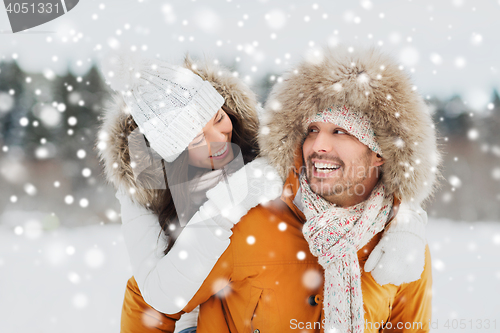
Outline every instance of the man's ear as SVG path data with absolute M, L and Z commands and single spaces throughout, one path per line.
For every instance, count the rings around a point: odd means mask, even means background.
M 374 166 L 380 166 L 384 164 L 385 162 L 385 161 L 381 155 L 380 154 L 376 154 L 374 162 Z

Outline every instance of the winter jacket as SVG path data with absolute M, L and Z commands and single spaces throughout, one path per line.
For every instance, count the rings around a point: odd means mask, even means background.
M 302 226 L 306 218 L 293 202 L 299 186 L 297 171 L 303 161 L 297 157 L 295 167 L 290 173 L 285 183 L 282 196 L 266 205 L 260 205 L 252 209 L 233 229 L 231 243 L 194 297 L 183 310 L 187 313 L 201 303 L 197 332 L 286 332 L 304 328 L 306 332 L 321 332 L 323 283 L 323 271 L 316 258 L 310 254 L 308 246 L 302 234 Z M 429 251 L 426 249 L 426 264 L 421 279 L 398 287 L 391 285 L 380 286 L 373 279 L 370 273 L 362 273 L 362 285 L 367 332 L 378 332 L 381 322 L 390 321 L 392 326 L 396 328 L 397 322 L 412 323 L 415 329 L 421 323 L 421 329 L 397 330 L 407 332 L 427 332 L 431 313 L 431 286 L 432 282 Z M 122 312 L 121 333 L 156 332 L 174 332 L 175 322 L 182 313 L 170 315 L 160 313 L 150 307 L 143 299 L 134 279 L 128 281 Z M 371 251 L 381 238 L 382 231 L 357 253 L 362 268 Z

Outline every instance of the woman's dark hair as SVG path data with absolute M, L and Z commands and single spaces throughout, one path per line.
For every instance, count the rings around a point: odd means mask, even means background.
M 175 179 L 180 186 L 176 186 L 176 195 L 183 199 L 180 201 L 186 203 L 187 207 L 180 208 L 188 216 L 187 221 L 196 212 L 189 209 L 197 206 L 190 204 L 188 194 L 188 180 L 199 175 L 200 169 L 193 167 L 188 164 L 188 153 L 186 149 L 176 160 L 171 163 L 162 161 L 162 166 L 166 188 L 163 190 L 156 190 L 157 199 L 158 204 L 149 207 L 159 218 L 159 222 L 162 229 L 168 240 L 167 247 L 164 252 L 166 254 L 170 251 L 176 239 L 182 230 L 179 221 L 177 209 L 176 209 L 171 191 L 169 187 L 166 175 L 168 169 L 169 179 Z M 246 128 L 243 117 L 223 104 L 222 108 L 230 118 L 233 127 L 231 142 L 239 147 L 245 164 L 253 160 L 258 155 L 259 151 L 257 140 L 255 136 L 256 131 L 252 128 Z

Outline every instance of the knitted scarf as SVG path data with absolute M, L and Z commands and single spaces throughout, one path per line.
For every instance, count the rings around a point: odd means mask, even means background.
M 307 219 L 303 227 L 303 233 L 309 244 L 311 253 L 317 257 L 324 270 L 325 277 L 324 290 L 324 311 L 326 322 L 325 331 L 334 328 L 343 333 L 354 333 L 363 332 L 364 328 L 363 315 L 363 301 L 361 287 L 361 272 L 358 260 L 357 253 L 372 237 L 384 228 L 393 204 L 393 195 L 385 195 L 385 188 L 381 181 L 378 182 L 367 200 L 354 206 L 345 208 L 337 207 L 315 193 L 311 189 L 303 172 L 300 177 L 302 201 L 304 205 L 304 213 Z

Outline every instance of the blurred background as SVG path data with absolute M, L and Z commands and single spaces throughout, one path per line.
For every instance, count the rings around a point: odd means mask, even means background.
M 272 86 L 280 82 L 282 74 L 301 59 L 321 56 L 321 47 L 358 47 L 377 46 L 398 60 L 432 110 L 444 159 L 440 189 L 426 208 L 429 214 L 428 239 L 434 259 L 435 289 L 434 319 L 441 319 L 439 329 L 445 330 L 444 323 L 464 318 L 496 321 L 496 330 L 500 330 L 500 302 L 490 296 L 500 291 L 500 98 L 500 35 L 500 1 L 445 0 L 441 1 L 375 1 L 203 0 L 153 1 L 81 0 L 73 10 L 55 20 L 23 32 L 12 34 L 5 9 L 0 10 L 0 250 L 0 312 L 13 314 L 0 317 L 0 332 L 20 332 L 33 327 L 21 319 L 29 310 L 40 332 L 66 331 L 79 320 L 83 331 L 104 332 L 119 331 L 119 320 L 124 284 L 131 272 L 119 230 L 119 207 L 112 187 L 105 182 L 97 156 L 97 137 L 102 111 L 111 94 L 98 69 L 99 60 L 109 51 L 122 45 L 149 57 L 159 57 L 179 64 L 187 52 L 193 58 L 206 58 L 224 65 L 249 84 L 263 104 Z M 470 307 L 476 300 L 492 310 L 481 314 Z M 457 292 L 468 297 L 458 299 Z

